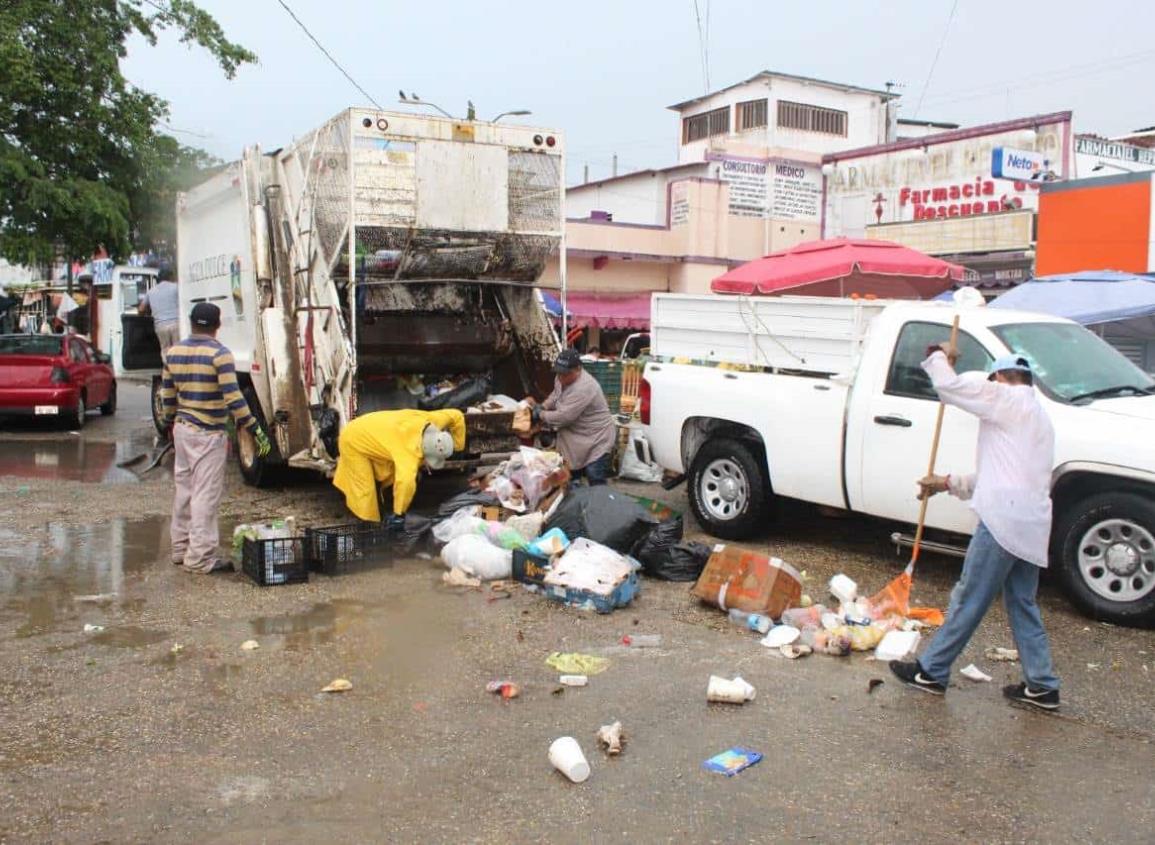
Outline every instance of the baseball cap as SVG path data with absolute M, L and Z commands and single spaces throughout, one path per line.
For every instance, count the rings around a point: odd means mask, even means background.
M 581 367 L 581 361 L 580 354 L 574 349 L 568 348 L 559 353 L 554 364 L 554 372 L 561 374 L 572 372 Z
M 422 437 L 422 449 L 425 460 L 429 467 L 435 470 L 443 468 L 448 457 L 453 454 L 454 446 L 452 435 L 447 432 L 439 430 L 434 426 L 427 424 Z
M 1032 373 L 1029 362 L 1025 357 L 1015 354 L 1008 354 L 996 358 L 988 367 L 989 378 L 992 379 L 996 373 L 1007 371 L 1016 371 Z
M 206 302 L 200 302 L 193 306 L 190 316 L 190 320 L 194 328 L 211 329 L 219 328 L 221 321 L 220 310 L 218 306 L 214 304 Z

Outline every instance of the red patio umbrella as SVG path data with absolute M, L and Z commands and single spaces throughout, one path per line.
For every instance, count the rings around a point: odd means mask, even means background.
M 886 241 L 839 238 L 809 242 L 748 262 L 714 279 L 710 287 L 714 293 L 755 294 L 793 294 L 843 297 L 855 295 L 885 298 L 931 298 L 949 289 L 964 277 L 964 268 L 895 243 Z

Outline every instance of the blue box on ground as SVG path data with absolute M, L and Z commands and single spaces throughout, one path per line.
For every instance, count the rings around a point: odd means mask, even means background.
M 592 609 L 605 615 L 618 608 L 629 605 L 638 594 L 639 586 L 637 571 L 633 571 L 607 595 L 601 595 L 585 590 L 572 589 L 545 583 L 545 577 L 550 571 L 550 560 L 516 549 L 513 553 L 512 575 L 515 580 L 528 585 L 551 600 L 581 609 Z

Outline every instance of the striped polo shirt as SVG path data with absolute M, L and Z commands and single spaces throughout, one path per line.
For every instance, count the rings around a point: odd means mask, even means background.
M 165 422 L 172 422 L 174 417 L 206 431 L 224 431 L 230 412 L 238 429 L 250 426 L 256 422 L 238 386 L 232 353 L 213 337 L 193 335 L 170 347 L 165 360 L 161 395 Z

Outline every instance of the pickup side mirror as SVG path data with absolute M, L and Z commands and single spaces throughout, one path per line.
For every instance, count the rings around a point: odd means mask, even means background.
M 106 353 L 102 352 L 95 352 L 95 362 L 102 364 L 111 364 L 112 360 L 110 355 Z

